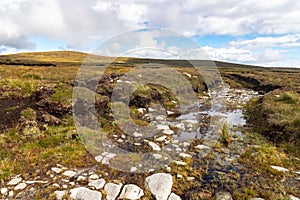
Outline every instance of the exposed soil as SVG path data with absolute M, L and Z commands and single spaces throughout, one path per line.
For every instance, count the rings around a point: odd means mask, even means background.
M 281 86 L 274 84 L 263 84 L 258 80 L 252 77 L 248 76 L 244 76 L 237 74 L 228 74 L 227 77 L 235 80 L 240 83 L 245 87 L 257 91 L 264 93 L 267 93 L 276 89 L 282 88 L 281 87 Z
M 59 124 L 64 115 L 69 114 L 72 108 L 65 106 L 58 102 L 51 101 L 50 98 L 54 91 L 50 88 L 41 88 L 33 93 L 31 96 L 27 97 L 11 98 L 13 97 L 3 98 L 0 99 L 0 133 L 1 133 L 8 129 L 18 126 L 22 127 L 25 122 L 21 120 L 21 115 L 22 111 L 28 108 L 32 108 L 36 113 L 36 121 L 41 129 L 43 124 Z

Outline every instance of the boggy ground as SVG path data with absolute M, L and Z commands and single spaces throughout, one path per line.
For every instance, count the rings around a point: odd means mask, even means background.
M 230 128 L 226 124 L 219 133 L 218 139 L 212 147 L 200 140 L 194 140 L 184 153 L 182 147 L 173 139 L 170 144 L 177 148 L 181 148 L 182 154 L 178 161 L 158 170 L 141 173 L 122 172 L 112 169 L 101 163 L 97 163 L 92 155 L 86 150 L 77 133 L 71 114 L 72 87 L 77 84 L 74 80 L 78 69 L 86 54 L 68 52 L 25 54 L 1 57 L 0 74 L 1 79 L 0 92 L 0 139 L 1 143 L 0 154 L 1 159 L 0 166 L 1 188 L 14 190 L 14 186 L 7 186 L 7 182 L 18 173 L 24 180 L 43 180 L 20 190 L 15 190 L 12 198 L 27 199 L 55 199 L 55 191 L 62 190 L 69 191 L 73 188 L 83 186 L 94 188 L 88 185 L 88 181 L 79 181 L 73 177 L 64 177 L 51 169 L 58 164 L 76 172 L 92 168 L 96 174 L 101 175 L 106 182 L 138 185 L 145 193 L 142 199 L 152 199 L 153 195 L 145 188 L 145 177 L 160 172 L 171 174 L 173 179 L 172 191 L 183 199 L 213 199 L 219 191 L 228 191 L 234 199 L 250 199 L 256 197 L 267 199 L 290 199 L 289 195 L 300 196 L 299 171 L 299 125 L 300 118 L 299 113 L 300 71 L 295 69 L 280 69 L 243 66 L 224 63 L 217 63 L 223 79 L 231 88 L 242 89 L 249 89 L 259 92 L 246 106 L 242 103 L 237 103 L 236 97 L 226 105 L 229 110 L 240 109 L 244 111 L 248 123 L 243 127 Z M 135 62 L 131 59 L 124 58 L 112 65 L 97 84 L 96 107 L 99 120 L 111 139 L 116 145 L 127 150 L 151 152 L 153 147 L 146 141 L 136 141 L 139 145 L 133 145 L 132 137 L 128 137 L 114 124 L 109 102 L 113 89 L 120 77 L 139 63 L 150 62 L 149 60 L 139 60 Z M 130 99 L 131 116 L 136 124 L 145 126 L 151 122 L 151 105 L 161 105 L 171 114 L 166 118 L 171 120 L 186 113 L 180 113 L 177 96 L 164 87 L 149 84 L 138 89 Z M 207 99 L 207 86 L 193 68 L 184 65 L 179 67 L 175 60 L 169 64 L 181 73 L 190 83 L 200 99 L 204 110 L 209 110 L 210 106 Z M 95 57 L 95 62 L 103 63 L 110 62 L 111 58 Z M 202 156 L 205 146 L 212 148 L 205 157 Z M 170 132 L 179 133 L 177 128 L 168 124 Z M 242 137 L 234 136 L 237 131 L 242 132 Z M 155 121 L 167 123 L 165 119 L 160 118 Z M 197 123 L 194 128 L 206 125 Z M 105 196 L 105 190 L 97 189 Z M 154 61 L 166 64 L 168 61 Z M 65 179 L 74 184 L 64 183 Z M 174 137 L 167 134 L 166 139 Z M 159 145 L 164 145 L 163 143 L 156 140 Z M 208 116 L 204 114 L 204 122 Z M 277 165 L 286 169 L 276 168 Z M 6 194 L 0 198 L 5 198 Z

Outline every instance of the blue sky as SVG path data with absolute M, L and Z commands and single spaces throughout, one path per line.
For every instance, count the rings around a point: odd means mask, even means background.
M 35 51 L 70 50 L 89 52 L 114 36 L 138 29 L 143 29 L 153 27 L 170 29 L 196 42 L 199 47 L 184 46 L 184 40 L 181 36 L 174 41 L 171 35 L 161 38 L 153 31 L 139 33 L 132 37 L 122 37 L 127 41 L 122 44 L 127 47 L 122 47 L 117 43 L 112 44 L 112 51 L 101 51 L 106 55 L 110 53 L 123 53 L 117 50 L 146 47 L 166 48 L 178 54 L 184 55 L 195 59 L 200 58 L 199 49 L 204 50 L 211 59 L 232 62 L 267 66 L 300 67 L 300 1 L 288 0 L 265 1 L 257 0 L 242 1 L 238 0 L 205 0 L 201 1 L 193 0 L 156 0 L 152 1 L 142 0 L 130 0 L 126 1 L 118 0 L 113 1 L 103 0 L 86 0 L 82 1 L 62 0 L 0 0 L 0 54 Z M 171 40 L 172 47 L 167 45 Z

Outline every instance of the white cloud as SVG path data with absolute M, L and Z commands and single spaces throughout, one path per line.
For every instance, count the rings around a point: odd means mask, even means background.
M 63 45 L 78 50 L 87 51 L 109 38 L 122 32 L 139 28 L 153 27 L 164 27 L 176 30 L 188 36 L 203 35 L 220 35 L 243 36 L 247 34 L 259 35 L 256 39 L 246 40 L 238 40 L 230 42 L 224 47 L 215 48 L 209 47 L 203 48 L 215 59 L 230 60 L 240 62 L 262 62 L 263 58 L 268 63 L 275 60 L 286 59 L 285 53 L 273 47 L 288 48 L 300 47 L 300 22 L 300 1 L 288 0 L 265 1 L 259 0 L 242 1 L 238 0 L 208 0 L 204 1 L 190 0 L 183 1 L 161 0 L 152 1 L 142 0 L 130 0 L 126 1 L 120 0 L 111 1 L 105 0 L 87 0 L 83 1 L 63 0 L 0 0 L 0 49 L 12 49 L 21 50 L 35 48 L 34 37 L 46 38 L 50 41 L 66 41 Z M 196 48 L 188 50 L 180 50 L 168 47 L 156 40 L 154 36 L 150 36 L 146 33 L 141 33 L 140 37 L 148 39 L 135 41 L 130 38 L 126 38 L 128 43 L 132 43 L 134 47 L 156 46 L 161 48 L 165 47 L 188 57 L 196 55 L 203 56 L 203 52 Z M 115 45 L 111 48 L 114 52 L 122 49 Z M 272 37 L 264 37 L 263 34 L 272 34 Z
M 278 47 L 300 47 L 300 34 L 296 34 L 292 35 L 290 34 L 288 35 L 287 35 L 276 37 L 275 36 L 271 37 L 257 37 L 253 39 L 247 40 L 239 40 L 230 42 L 229 44 L 233 46 L 244 46 L 244 47 L 249 49 L 265 47 L 271 47 L 269 46 Z

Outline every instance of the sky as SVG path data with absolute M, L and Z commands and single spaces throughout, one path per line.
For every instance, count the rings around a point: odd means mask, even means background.
M 144 31 L 136 32 L 135 37 L 123 37 L 131 48 L 154 46 L 171 50 L 177 54 L 182 54 L 194 59 L 201 58 L 199 49 L 207 53 L 210 59 L 238 63 L 278 67 L 300 67 L 300 1 L 292 0 L 250 0 L 244 1 L 236 0 L 125 0 L 24 0 L 0 0 L 0 54 L 7 54 L 21 52 L 63 50 L 70 50 L 91 52 L 104 42 L 120 34 L 126 35 L 126 31 L 131 31 L 139 29 L 147 30 L 152 27 L 169 29 L 197 43 L 198 47 L 187 47 L 190 49 L 182 49 L 183 45 L 180 37 L 170 46 L 166 45 L 157 35 L 157 31 Z M 119 43 L 112 43 L 112 50 L 121 49 Z M 163 40 L 171 40 L 173 35 L 166 35 Z M 114 54 L 114 51 L 103 51 L 104 54 Z

